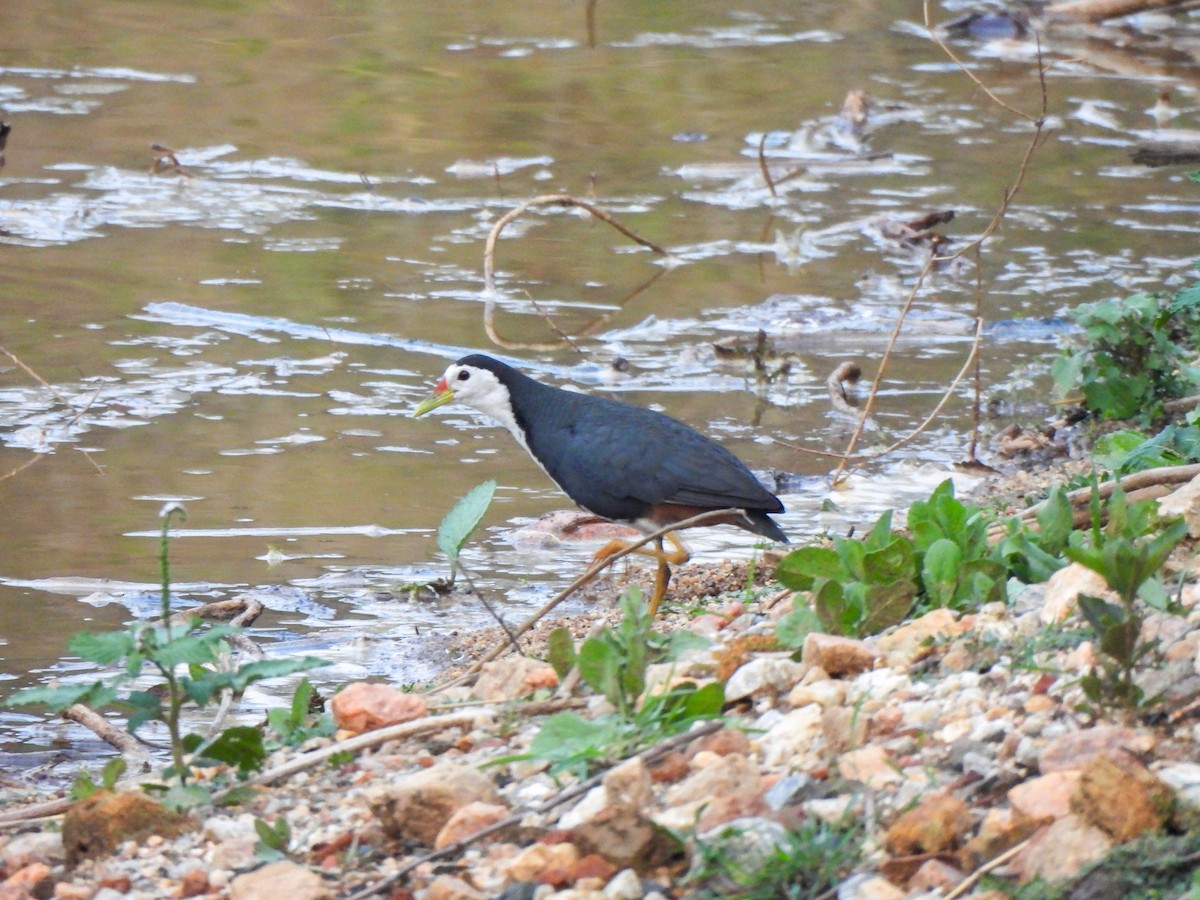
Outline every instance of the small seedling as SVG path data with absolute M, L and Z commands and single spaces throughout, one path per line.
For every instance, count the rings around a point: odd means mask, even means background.
M 1144 614 L 1138 601 L 1139 595 L 1161 605 L 1165 590 L 1148 590 L 1152 580 L 1175 546 L 1188 531 L 1185 523 L 1177 520 L 1155 535 L 1146 520 L 1151 514 L 1149 501 L 1130 505 L 1118 484 L 1107 504 L 1107 521 L 1102 528 L 1096 515 L 1088 545 L 1065 548 L 1067 557 L 1098 573 L 1118 596 L 1119 603 L 1088 595 L 1079 596 L 1079 608 L 1096 636 L 1101 663 L 1081 679 L 1080 684 L 1091 705 L 1087 711 L 1095 714 L 1111 706 L 1130 713 L 1155 703 L 1158 698 L 1147 698 L 1134 678 L 1138 669 L 1157 654 L 1159 641 L 1143 637 Z
M 101 791 L 112 791 L 120 778 L 126 770 L 126 764 L 123 758 L 117 757 L 106 763 L 102 770 L 100 784 L 94 782 L 88 769 L 83 769 L 76 778 L 69 793 L 71 800 L 84 800 Z
M 238 629 L 220 625 L 200 631 L 202 620 L 192 617 L 181 623 L 170 623 L 169 526 L 173 517 L 186 517 L 182 506 L 170 503 L 163 509 L 160 548 L 162 623 L 136 621 L 124 630 L 98 633 L 78 632 L 68 642 L 70 651 L 85 660 L 106 666 L 120 665 L 118 673 L 86 684 L 38 687 L 19 691 L 5 700 L 6 705 L 44 705 L 55 714 L 78 702 L 94 707 L 116 706 L 129 712 L 127 727 L 131 733 L 149 721 L 163 722 L 168 732 L 173 765 L 163 774 L 179 781 L 173 788 L 164 788 L 166 801 L 175 805 L 188 805 L 208 799 L 206 792 L 188 785 L 192 772 L 187 756 L 191 754 L 196 765 L 214 761 L 232 764 L 243 774 L 261 766 L 265 755 L 259 730 L 240 726 L 228 729 L 209 739 L 182 732 L 182 711 L 187 703 L 203 709 L 228 691 L 238 697 L 251 683 L 325 665 L 324 661 L 313 657 L 259 660 L 231 669 L 221 664 L 231 652 L 226 639 Z M 147 665 L 162 677 L 162 690 L 134 690 L 129 687 Z
M 290 827 L 285 817 L 280 815 L 273 824 L 257 817 L 254 821 L 254 825 L 258 838 L 255 848 L 255 857 L 260 860 L 268 862 L 275 861 L 285 858 L 289 848 L 292 836 Z
M 496 483 L 493 479 L 476 486 L 459 501 L 442 520 L 437 530 L 437 543 L 440 550 L 447 556 L 451 568 L 448 580 L 437 585 L 444 591 L 449 591 L 453 587 L 458 569 L 459 556 L 464 545 L 479 524 L 490 505 L 494 495 Z
M 548 718 L 532 741 L 528 753 L 495 761 L 501 763 L 525 759 L 549 760 L 552 776 L 567 771 L 581 777 L 605 760 L 622 758 L 689 728 L 693 723 L 721 716 L 724 698 L 722 684 L 712 683 L 700 688 L 691 683 L 679 684 L 664 692 L 646 691 L 646 671 L 651 662 L 673 660 L 688 647 L 708 644 L 686 630 L 663 636 L 653 632 L 647 606 L 636 585 L 620 597 L 621 623 L 575 647 L 567 629 L 556 629 L 549 637 L 549 660 L 562 678 L 577 665 L 583 681 L 607 699 L 616 711 L 590 720 L 573 713 L 560 713 Z

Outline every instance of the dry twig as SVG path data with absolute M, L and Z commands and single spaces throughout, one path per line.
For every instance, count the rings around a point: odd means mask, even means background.
M 542 195 L 522 202 L 497 220 L 486 238 L 484 253 L 484 273 L 486 298 L 484 313 L 484 326 L 489 338 L 498 346 L 508 349 L 546 350 L 559 348 L 565 343 L 571 345 L 571 338 L 555 326 L 549 325 L 559 337 L 559 341 L 535 343 L 510 341 L 500 335 L 495 323 L 496 304 L 495 269 L 495 250 L 497 241 L 504 228 L 531 208 L 550 207 L 574 207 L 582 209 L 614 228 L 633 241 L 663 256 L 669 255 L 667 251 L 656 244 L 640 236 L 619 222 L 615 217 L 591 203 L 568 195 Z M 578 332 L 576 336 L 589 333 L 597 329 L 611 317 L 611 313 L 598 317 Z M 621 306 L 642 292 L 664 274 L 665 270 L 659 270 L 651 279 L 622 301 Z M 542 319 L 550 323 L 544 314 Z

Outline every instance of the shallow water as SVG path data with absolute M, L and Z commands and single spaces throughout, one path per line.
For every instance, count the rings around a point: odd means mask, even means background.
M 840 451 L 851 428 L 827 410 L 824 376 L 848 357 L 872 372 L 925 257 L 886 235 L 887 223 L 954 208 L 942 232 L 960 245 L 983 231 L 1016 173 L 1032 130 L 977 91 L 900 3 L 599 3 L 591 34 L 582 4 L 392 4 L 355 13 L 313 2 L 85 6 L 54 1 L 0 8 L 0 117 L 14 126 L 0 174 L 0 343 L 38 377 L 6 358 L 0 377 L 0 476 L 0 606 L 0 688 L 95 674 L 63 655 L 68 634 L 155 614 L 158 508 L 182 500 L 189 513 L 170 549 L 179 606 L 251 592 L 270 608 L 251 633 L 274 652 L 318 652 L 336 665 L 315 677 L 329 684 L 372 674 L 412 683 L 430 677 L 439 660 L 414 653 L 432 636 L 487 624 L 478 603 L 412 599 L 404 586 L 445 574 L 432 531 L 455 500 L 482 479 L 498 479 L 497 500 L 463 559 L 511 620 L 520 620 L 570 578 L 590 552 L 513 545 L 510 529 L 565 503 L 504 432 L 457 408 L 417 421 L 408 415 L 449 359 L 482 348 L 549 380 L 661 408 L 724 441 L 766 479 L 786 484 L 784 526 L 795 538 L 850 526 L 932 488 L 964 453 L 970 423 L 969 378 L 932 428 L 832 497 L 839 511 L 822 511 L 830 462 L 774 442 Z M 1008 216 L 982 254 L 983 382 L 991 390 L 1028 381 L 1023 368 L 1049 359 L 1063 330 L 1062 311 L 1084 302 L 1182 281 L 1195 255 L 1197 192 L 1183 170 L 1134 167 L 1128 158 L 1160 90 L 1172 87 L 1179 129 L 1193 126 L 1197 70 L 1183 58 L 1199 32 L 1192 19 L 1145 20 L 1135 29 L 1045 36 L 1050 131 Z M 888 444 L 923 418 L 962 364 L 975 326 L 976 270 L 962 262 L 940 267 L 917 300 L 887 376 L 870 445 Z M 483 245 L 496 219 L 526 197 L 561 192 L 587 197 L 672 254 L 668 261 L 573 211 L 529 213 L 505 229 L 497 250 L 498 331 L 521 346 L 495 347 L 484 330 Z M 1041 101 L 1033 40 L 955 41 L 954 48 L 1005 102 L 1036 113 Z M 717 358 L 713 343 L 766 330 L 793 362 L 789 378 L 756 388 L 745 360 Z M 66 738 L 76 756 L 94 749 L 75 728 L 0 711 L 0 751 L 47 751 Z M 688 541 L 701 557 L 750 552 L 747 537 L 716 528 Z M 848 135 L 837 113 L 852 88 L 871 96 L 868 136 Z M 151 171 L 155 143 L 172 146 L 183 171 Z M 758 171 L 761 140 L 780 194 L 772 199 Z M 577 344 L 553 349 L 547 318 Z

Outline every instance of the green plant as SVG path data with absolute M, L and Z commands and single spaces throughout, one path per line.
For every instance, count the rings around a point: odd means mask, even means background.
M 1088 595 L 1079 596 L 1079 607 L 1095 635 L 1101 663 L 1081 678 L 1081 686 L 1095 713 L 1109 706 L 1130 712 L 1155 703 L 1157 698 L 1147 698 L 1135 681 L 1136 670 L 1158 651 L 1158 640 L 1143 637 L 1143 612 L 1137 601 L 1139 597 L 1153 606 L 1165 610 L 1169 603 L 1165 590 L 1151 581 L 1188 528 L 1179 520 L 1156 533 L 1150 520 L 1153 504 L 1149 501 L 1130 504 L 1118 485 L 1107 503 L 1107 520 L 1102 526 L 1095 494 L 1093 522 L 1087 541 L 1064 549 L 1067 557 L 1100 574 L 1119 598 L 1119 603 Z
M 1169 425 L 1157 434 L 1150 437 L 1138 431 L 1126 429 L 1106 434 L 1096 440 L 1092 450 L 1093 459 L 1098 464 L 1112 470 L 1119 476 L 1156 467 L 1185 464 L 1200 460 L 1200 427 L 1193 425 Z
M 1062 552 L 1067 547 L 1074 529 L 1074 513 L 1071 503 L 1060 488 L 1055 487 L 1035 515 L 1037 529 L 1032 529 L 1015 516 L 1005 521 L 1005 534 L 997 546 L 996 552 L 999 559 L 1003 560 L 1009 575 L 1027 584 L 1041 583 L 1066 565 Z
M 101 781 L 98 785 L 92 778 L 89 770 L 84 768 L 76 778 L 70 790 L 69 795 L 72 800 L 85 800 L 100 791 L 112 791 L 120 778 L 126 770 L 126 764 L 123 758 L 118 757 L 108 761 L 103 768 L 101 774 Z
M 457 572 L 460 553 L 467 540 L 479 524 L 490 505 L 494 495 L 496 484 L 495 480 L 489 480 L 474 487 L 448 512 L 439 525 L 437 533 L 437 545 L 447 557 L 450 565 L 450 574 L 448 580 L 438 585 L 439 589 L 448 590 L 453 586 Z
M 917 612 L 940 607 L 962 610 L 1003 598 L 1007 570 L 988 543 L 988 518 L 980 507 L 961 502 L 955 496 L 952 480 L 947 479 L 935 489 L 928 500 L 915 502 L 909 509 L 907 523 L 916 551 L 920 590 Z
M 773 846 L 762 837 L 731 827 L 724 828 L 714 837 L 697 842 L 691 872 L 686 880 L 697 887 L 687 895 L 700 900 L 735 897 L 745 900 L 813 900 L 830 895 L 836 887 L 858 864 L 863 854 L 864 830 L 862 823 L 847 820 L 835 824 L 809 819 L 796 828 L 781 833 L 782 841 Z
M 528 753 L 496 760 L 496 764 L 523 759 L 539 759 L 551 762 L 550 774 L 568 772 L 584 777 L 591 767 L 606 760 L 622 758 L 690 727 L 695 722 L 721 716 L 724 699 L 722 684 L 712 683 L 700 688 L 691 683 L 678 684 L 665 691 L 646 690 L 647 667 L 655 661 L 672 661 L 687 648 L 708 643 L 685 630 L 665 636 L 653 632 L 647 606 L 638 587 L 632 586 L 619 598 L 622 617 L 618 626 L 586 640 L 577 650 L 566 628 L 555 629 L 549 637 L 549 659 L 561 678 L 576 666 L 583 681 L 607 699 L 615 711 L 589 720 L 569 711 L 549 717 L 532 740 Z
M 835 537 L 833 547 L 807 546 L 793 551 L 782 559 L 776 569 L 776 578 L 789 589 L 812 592 L 812 607 L 825 630 L 837 634 L 859 635 L 875 633 L 904 619 L 912 608 L 918 591 L 916 553 L 912 539 L 891 531 L 892 512 L 883 514 L 863 540 Z M 803 631 L 789 622 L 784 634 Z
M 253 821 L 258 840 L 255 846 L 255 858 L 264 861 L 275 861 L 285 857 L 289 848 L 292 836 L 290 827 L 285 817 L 280 815 L 273 824 L 258 818 Z
M 912 613 L 943 607 L 961 610 L 1004 597 L 1007 572 L 1004 559 L 988 545 L 988 518 L 983 510 L 955 498 L 952 481 L 946 480 L 926 500 L 913 504 L 907 516 L 911 537 L 891 531 L 892 512 L 885 512 L 862 540 L 834 537 L 832 547 L 810 546 L 792 551 L 777 565 L 776 578 L 790 589 L 812 592 L 812 607 L 821 628 L 836 634 L 869 635 L 901 621 Z M 779 642 L 795 648 L 817 623 L 803 605 L 779 621 Z
M 1070 315 L 1082 327 L 1082 345 L 1067 351 L 1052 364 L 1052 375 L 1063 392 L 1081 391 L 1085 407 L 1107 419 L 1135 419 L 1146 423 L 1162 415 L 1164 402 L 1200 390 L 1200 369 L 1196 365 L 1196 349 L 1200 341 L 1200 284 L 1194 284 L 1170 296 L 1160 293 L 1142 293 L 1120 300 L 1105 300 L 1075 308 Z
M 267 724 L 276 737 L 276 743 L 280 746 L 297 746 L 315 737 L 330 737 L 335 733 L 335 727 L 331 716 L 320 711 L 320 699 L 310 682 L 306 678 L 301 680 L 294 691 L 291 703 L 287 707 L 272 709 L 267 712 Z
M 186 517 L 182 507 L 171 503 L 162 512 L 160 560 L 162 623 L 136 621 L 123 630 L 99 633 L 79 632 L 70 639 L 69 650 L 83 659 L 105 666 L 120 665 L 122 671 L 87 684 L 37 687 L 16 692 L 5 701 L 6 705 L 44 705 L 55 714 L 78 702 L 94 707 L 115 706 L 129 712 L 127 727 L 131 733 L 149 721 L 161 721 L 167 728 L 173 765 L 164 774 L 179 779 L 179 789 L 167 798 L 184 805 L 207 795 L 185 789 L 192 770 L 185 758 L 190 753 L 192 765 L 215 761 L 236 765 L 241 773 L 260 766 L 266 755 L 259 730 L 243 726 L 228 728 L 210 739 L 183 733 L 182 712 L 188 702 L 202 709 L 228 691 L 237 697 L 251 683 L 324 665 L 324 661 L 316 658 L 260 660 L 230 669 L 224 662 L 231 652 L 226 638 L 238 630 L 226 625 L 199 630 L 203 620 L 193 617 L 179 623 L 170 622 L 169 528 L 172 516 Z M 147 665 L 161 676 L 163 690 L 135 690 L 128 688 Z

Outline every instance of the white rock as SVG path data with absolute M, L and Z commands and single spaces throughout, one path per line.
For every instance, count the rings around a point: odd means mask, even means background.
M 854 678 L 847 690 L 847 697 L 857 698 L 865 693 L 870 699 L 879 700 L 885 700 L 898 691 L 911 689 L 912 683 L 905 672 L 888 669 L 875 669 L 863 673 Z
M 607 792 L 601 784 L 593 788 L 573 807 L 560 817 L 558 825 L 563 829 L 572 829 L 593 818 L 608 804 Z
M 749 661 L 736 670 L 728 680 L 725 689 L 726 702 L 739 700 L 768 690 L 774 693 L 781 693 L 789 690 L 801 680 L 807 668 L 784 655 L 758 657 Z
M 634 870 L 626 868 L 616 874 L 604 888 L 603 893 L 606 900 L 642 900 L 644 894 L 639 876 Z
M 1192 812 L 1200 811 L 1200 764 L 1185 762 L 1177 762 L 1156 770 L 1155 774 L 1176 792 L 1176 801 L 1184 808 Z
M 818 744 L 823 743 L 822 710 L 820 706 L 812 704 L 788 713 L 772 728 L 759 736 L 758 741 L 764 763 L 769 768 L 780 767 L 795 761 L 812 758 L 818 748 Z

